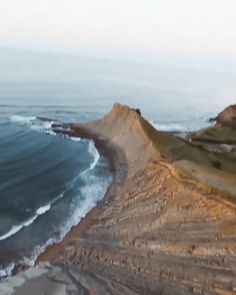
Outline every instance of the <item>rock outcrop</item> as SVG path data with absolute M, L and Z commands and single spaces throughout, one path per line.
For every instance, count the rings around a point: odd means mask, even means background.
M 221 125 L 230 127 L 234 129 L 236 129 L 236 105 L 232 105 L 228 107 L 215 118 L 216 122 Z
M 236 293 L 236 172 L 226 155 L 222 160 L 220 155 L 205 149 L 194 142 L 185 141 L 167 133 L 157 131 L 142 117 L 134 110 L 116 103 L 111 112 L 102 119 L 87 123 L 71 125 L 70 135 L 93 138 L 100 152 L 105 152 L 109 158 L 114 172 L 114 179 L 105 197 L 105 201 L 93 215 L 87 226 L 82 222 L 78 227 L 82 227 L 82 231 L 69 235 L 59 253 L 51 248 L 48 256 L 46 251 L 44 259 L 51 259 L 70 273 L 70 278 L 79 289 L 82 285 L 85 294 L 108 295 L 173 295 L 201 294 L 232 295 Z M 76 293 L 61 293 L 65 294 L 78 294 Z
M 125 178 L 120 182 L 114 194 L 108 198 L 110 206 L 105 206 L 84 234 L 68 247 L 55 259 L 57 263 L 78 268 L 83 272 L 90 275 L 104 286 L 108 294 L 126 295 L 149 294 L 234 294 L 236 290 L 236 207 L 235 202 L 236 176 L 225 163 L 221 171 L 213 164 L 219 159 L 218 155 L 211 153 L 192 144 L 165 133 L 156 131 L 147 121 L 130 108 L 116 104 L 111 112 L 102 119 L 97 121 L 72 126 L 75 134 L 79 135 L 81 130 L 86 130 L 111 143 L 119 150 L 123 152 L 123 165 L 116 168 L 123 170 L 125 165 Z M 96 288 L 96 294 L 100 294 Z

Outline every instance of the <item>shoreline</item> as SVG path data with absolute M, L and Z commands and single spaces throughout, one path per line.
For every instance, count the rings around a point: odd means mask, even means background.
M 100 120 L 79 124 L 70 125 L 69 135 L 77 136 L 94 140 L 98 152 L 108 158 L 113 177 L 113 181 L 101 202 L 85 216 L 77 226 L 73 227 L 66 237 L 61 243 L 52 245 L 39 257 L 37 262 L 41 269 L 47 271 L 48 264 L 44 261 L 51 261 L 51 272 L 44 276 L 50 286 L 45 288 L 42 280 L 27 280 L 15 295 L 25 295 L 24 291 L 40 282 L 45 293 L 52 294 L 48 291 L 51 284 L 59 281 L 65 295 L 70 294 L 71 283 L 77 295 L 83 290 L 82 294 L 111 295 L 154 295 L 158 294 L 173 295 L 207 294 L 218 295 L 233 295 L 236 290 L 236 211 L 236 147 L 229 152 L 216 153 L 214 138 L 226 139 L 226 130 L 229 138 L 236 135 L 236 130 L 228 130 L 223 126 L 215 126 L 209 129 L 189 134 L 190 140 L 182 140 L 170 134 L 156 130 L 135 110 L 116 103 L 111 111 Z M 208 140 L 206 144 L 194 141 L 200 137 Z M 55 131 L 67 133 L 58 128 L 54 125 Z M 230 193 L 230 200 L 226 197 Z
M 85 131 L 82 126 L 80 131 L 73 132 L 73 137 L 78 137 L 82 139 L 88 139 L 93 141 L 100 155 L 104 156 L 108 161 L 109 165 L 109 169 L 112 174 L 112 183 L 108 187 L 105 194 L 100 202 L 81 219 L 77 225 L 73 226 L 70 230 L 60 242 L 47 246 L 46 248 L 37 258 L 34 265 L 36 266 L 48 261 L 51 261 L 58 257 L 63 250 L 68 246 L 72 245 L 74 239 L 82 238 L 84 234 L 89 227 L 96 222 L 97 217 L 101 214 L 105 207 L 109 206 L 110 202 L 116 193 L 116 191 L 123 182 L 126 176 L 127 165 L 124 156 L 122 152 L 118 147 L 114 145 L 107 139 L 100 139 L 99 136 L 88 131 Z

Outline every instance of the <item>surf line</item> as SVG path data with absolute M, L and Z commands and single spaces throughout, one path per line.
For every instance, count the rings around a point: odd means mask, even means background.
M 57 200 L 61 199 L 66 192 L 73 187 L 73 183 L 79 178 L 84 175 L 89 171 L 94 169 L 96 166 L 99 160 L 100 156 L 98 151 L 95 146 L 94 142 L 90 139 L 88 150 L 89 152 L 94 158 L 93 162 L 91 163 L 89 168 L 83 171 L 79 176 L 74 179 L 70 186 L 66 190 L 50 203 L 45 205 L 41 207 L 36 210 L 36 214 L 32 217 L 18 225 L 14 225 L 8 232 L 0 236 L 0 241 L 6 240 L 20 231 L 25 227 L 29 226 L 30 225 L 40 216 L 44 214 L 50 210 L 51 209 L 51 205 L 55 203 Z

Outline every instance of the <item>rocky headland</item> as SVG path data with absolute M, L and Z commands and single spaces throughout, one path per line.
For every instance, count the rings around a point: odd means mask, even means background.
M 32 277 L 28 275 L 17 284 L 12 281 L 2 285 L 9 293 L 2 294 L 79 294 L 102 295 L 164 295 L 207 294 L 228 295 L 236 293 L 236 132 L 235 124 L 236 106 L 229 107 L 216 118 L 216 125 L 210 128 L 188 134 L 185 140 L 171 134 L 155 130 L 141 115 L 140 111 L 116 103 L 111 111 L 102 119 L 87 123 L 70 125 L 70 135 L 93 139 L 99 151 L 108 157 L 113 174 L 113 180 L 102 203 L 88 214 L 67 236 L 60 244 L 50 247 L 37 259 L 39 274 Z M 51 265 L 44 266 L 44 261 L 51 260 Z M 56 124 L 55 131 L 62 132 Z

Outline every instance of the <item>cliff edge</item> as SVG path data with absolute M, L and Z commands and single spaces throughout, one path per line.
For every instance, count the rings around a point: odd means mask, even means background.
M 234 294 L 236 290 L 236 222 L 235 187 L 236 179 L 235 169 L 227 158 L 198 146 L 190 141 L 183 140 L 169 134 L 155 130 L 143 117 L 129 107 L 116 104 L 111 112 L 100 120 L 72 126 L 73 132 L 79 135 L 84 128 L 89 133 L 94 134 L 94 138 L 99 138 L 110 142 L 122 152 L 124 156 L 126 169 L 126 176 L 110 201 L 108 206 L 104 207 L 93 223 L 75 243 L 64 249 L 60 256 L 55 259 L 57 263 L 74 267 L 86 276 L 91 277 L 101 284 L 108 294 L 126 295 L 146 294 Z M 93 291 L 99 295 L 99 287 L 94 287 Z
M 73 294 L 66 290 L 63 294 L 116 295 L 173 295 L 202 294 L 228 295 L 236 293 L 236 206 L 235 202 L 236 172 L 231 151 L 215 151 L 212 147 L 220 144 L 216 141 L 217 135 L 211 130 L 190 134 L 186 141 L 170 134 L 156 130 L 136 111 L 126 106 L 115 104 L 111 112 L 102 119 L 82 124 L 71 124 L 69 133 L 73 135 L 93 139 L 100 152 L 105 153 L 110 159 L 114 172 L 114 179 L 105 197 L 105 202 L 86 217 L 71 234 L 67 236 L 61 247 L 53 246 L 40 261 L 49 259 L 66 274 L 67 288 L 73 282 Z M 209 143 L 209 132 L 214 134 L 214 141 Z M 19 291 L 17 295 L 24 294 Z

